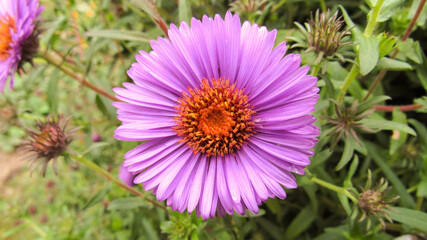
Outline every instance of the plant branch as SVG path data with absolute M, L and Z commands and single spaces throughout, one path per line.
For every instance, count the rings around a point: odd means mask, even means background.
M 80 156 L 74 155 L 70 153 L 68 153 L 69 156 L 79 162 L 87 166 L 91 169 L 95 171 L 106 178 L 107 179 L 117 185 L 125 189 L 131 193 L 145 199 L 147 201 L 154 205 L 166 211 L 167 211 L 167 208 L 156 201 L 148 198 L 146 198 L 145 194 L 127 185 L 121 181 L 114 177 L 108 172 L 101 168 L 99 166 L 92 162 Z
M 328 189 L 334 191 L 338 193 L 342 193 L 355 203 L 358 203 L 358 199 L 351 194 L 348 190 L 342 187 L 337 186 L 320 179 L 314 177 L 310 179 L 312 180 L 311 181 Z
M 399 108 L 400 111 L 412 111 L 420 108 L 423 106 L 420 104 L 414 104 L 413 105 L 409 105 L 395 106 L 391 106 L 375 105 L 372 107 L 376 110 L 381 111 L 391 112 L 394 111 L 395 108 Z
M 106 97 L 114 101 L 122 101 L 120 100 L 114 96 L 99 88 L 94 85 L 86 80 L 86 79 L 81 77 L 77 75 L 71 70 L 66 67 L 60 62 L 53 58 L 53 57 L 46 53 L 39 53 L 39 56 L 44 59 L 49 63 L 53 65 L 63 72 L 83 85 Z
M 378 0 L 375 5 L 369 18 L 368 23 L 365 29 L 364 34 L 365 37 L 368 38 L 371 36 L 376 26 L 377 22 L 382 6 L 385 1 L 386 0 Z
M 426 2 L 426 0 L 421 0 L 418 6 L 415 14 L 407 28 L 402 38 L 402 42 L 404 42 L 407 40 L 415 25 Z M 364 98 L 363 101 L 366 101 L 376 88 L 387 73 L 387 69 L 382 69 L 375 79 Z M 391 59 L 395 58 L 399 51 L 397 48 L 390 57 Z

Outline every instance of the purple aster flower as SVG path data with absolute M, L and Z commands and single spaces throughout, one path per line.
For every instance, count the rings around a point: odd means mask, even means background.
M 159 38 L 151 43 L 153 50 L 149 53 L 141 51 L 128 73 L 135 83 L 124 83 L 124 88 L 116 88 L 117 97 L 123 101 L 114 103 L 118 110 L 118 118 L 123 124 L 115 131 L 117 140 L 132 141 L 148 141 L 125 154 L 124 166 L 135 175 L 134 183 L 143 185 L 146 190 L 152 190 L 159 201 L 167 200 L 167 205 L 180 212 L 186 209 L 190 213 L 195 211 L 205 219 L 214 217 L 217 212 L 222 216 L 236 212 L 243 215 L 247 209 L 256 214 L 261 204 L 271 197 L 286 198 L 284 188 L 297 188 L 296 180 L 292 173 L 304 174 L 304 167 L 310 163 L 309 159 L 319 131 L 314 125 L 315 118 L 310 115 L 318 98 L 315 77 L 307 75 L 309 66 L 300 67 L 300 56 L 295 54 L 284 55 L 287 48 L 284 42 L 274 47 L 277 30 L 271 31 L 248 22 L 241 23 L 239 17 L 228 12 L 224 20 L 217 14 L 214 19 L 204 16 L 202 21 L 192 18 L 191 27 L 183 21 L 179 29 L 173 24 L 169 32 L 170 39 Z
M 10 87 L 13 88 L 14 74 L 21 68 L 23 63 L 28 61 L 32 62 L 32 56 L 37 52 L 38 44 L 38 31 L 36 25 L 36 20 L 43 10 L 43 7 L 39 6 L 39 0 L 1 0 L 0 3 L 0 91 L 3 92 L 6 83 L 10 76 Z
M 132 173 L 127 170 L 128 169 L 124 167 L 123 164 L 120 167 L 119 177 L 122 181 L 123 182 L 127 185 L 131 187 L 135 185 L 133 181 L 135 177 L 134 176 Z

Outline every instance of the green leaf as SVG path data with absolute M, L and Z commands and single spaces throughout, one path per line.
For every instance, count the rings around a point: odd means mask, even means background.
M 400 130 L 393 130 L 393 134 L 390 138 L 390 145 L 389 154 L 391 155 L 395 153 L 401 145 L 402 146 L 406 141 L 407 137 L 407 133 L 399 131 Z M 407 125 L 407 121 L 406 116 L 404 113 L 397 108 L 395 108 L 392 114 L 392 120 L 395 122 L 399 122 L 403 124 Z
M 386 0 L 381 8 L 381 9 L 377 22 L 383 22 L 389 19 L 398 8 L 399 10 L 402 6 L 403 8 L 403 0 Z
M 377 38 L 373 36 L 367 39 L 364 35 L 360 35 L 358 38 L 360 48 L 359 49 L 359 60 L 360 72 L 362 76 L 366 75 L 373 70 L 376 65 L 377 65 L 379 58 L 379 42 Z
M 425 126 L 425 125 L 414 119 L 409 119 L 408 122 L 415 128 L 417 132 L 417 136 L 419 140 L 422 145 L 423 146 L 427 146 L 427 129 Z
M 127 198 L 122 198 L 116 199 L 110 202 L 110 203 L 108 206 L 107 210 L 128 210 L 137 208 L 145 206 L 149 206 L 142 198 L 138 197 L 125 197 Z
M 379 153 L 378 150 L 378 146 L 373 144 L 374 143 L 365 142 L 365 144 L 368 150 L 369 154 L 377 165 L 385 175 L 387 178 L 391 183 L 393 187 L 400 196 L 399 200 L 404 206 L 409 207 L 415 207 L 415 202 L 410 194 L 407 192 L 405 187 L 401 181 L 395 173 L 387 164 Z
M 139 8 L 149 15 L 152 18 L 156 20 L 158 19 L 155 8 L 152 2 L 148 0 L 129 0 L 130 3 L 134 6 Z
M 388 96 L 376 96 L 358 105 L 357 114 L 360 114 L 366 111 L 372 107 L 373 105 L 392 99 Z
M 382 69 L 386 69 L 394 71 L 401 71 L 412 70 L 412 66 L 409 64 L 408 63 L 393 59 L 385 57 L 384 57 L 380 59 L 376 67 L 376 68 L 380 70 Z
M 403 54 L 405 57 L 413 61 L 418 64 L 424 63 L 423 62 L 422 51 L 420 45 L 418 41 L 414 41 L 414 40 L 410 38 L 403 42 L 399 42 L 398 45 L 399 53 Z
M 143 42 L 149 42 L 153 39 L 152 38 L 146 34 L 142 32 L 133 31 L 125 30 L 107 29 L 104 29 L 100 30 L 92 30 L 87 32 L 83 34 L 83 36 L 90 37 L 96 37 L 113 39 L 118 40 L 134 41 Z
M 427 58 L 422 54 L 424 62 L 421 64 L 415 65 L 415 68 L 416 74 L 420 82 L 426 91 L 427 91 Z
M 364 126 L 369 128 L 383 130 L 397 130 L 408 133 L 412 135 L 416 136 L 416 134 L 414 130 L 405 124 L 402 123 L 385 120 L 371 119 L 366 119 L 366 118 L 360 121 L 360 122 L 364 124 Z
M 393 36 L 383 33 L 382 33 L 377 36 L 377 37 L 379 40 L 379 57 L 380 59 L 387 55 L 389 53 L 396 48 L 397 48 L 396 41 L 397 41 L 397 37 Z
M 284 239 L 293 239 L 300 235 L 300 234 L 308 228 L 315 219 L 317 215 L 316 215 L 311 206 L 312 205 L 308 205 L 302 210 L 298 213 L 298 214 L 292 221 L 288 227 L 283 238 Z
M 423 97 L 415 99 L 414 98 L 414 103 L 417 104 L 421 105 L 421 108 L 418 108 L 416 111 L 418 112 L 427 113 L 427 96 L 423 96 Z
M 154 240 L 158 240 L 159 239 L 159 235 L 158 237 L 157 232 L 146 218 L 143 218 L 142 220 L 142 224 L 144 231 L 143 231 L 147 237 L 146 239 Z
M 189 0 L 180 0 L 179 3 L 178 7 L 179 15 L 179 19 L 180 21 L 184 21 L 188 23 L 192 22 L 191 21 L 192 14 L 191 11 L 191 5 Z
M 384 210 L 390 217 L 393 221 L 396 221 L 404 224 L 409 226 L 413 228 L 416 228 L 425 232 L 427 227 L 427 213 L 406 208 L 398 207 L 391 207 L 391 209 L 384 209 Z
M 59 70 L 60 69 L 56 68 L 55 69 L 52 73 L 48 83 L 47 92 L 47 101 L 52 112 L 55 113 L 57 112 L 58 104 L 59 103 L 58 98 L 58 86 L 59 78 L 58 80 L 59 74 Z
M 416 192 L 417 197 L 425 197 L 423 198 L 427 197 L 427 176 L 425 176 L 421 181 L 418 186 L 417 193 Z
M 339 162 L 335 168 L 335 171 L 339 171 L 340 170 L 350 161 L 352 156 L 353 156 L 354 150 L 354 148 L 351 143 L 350 140 L 346 139 L 343 153 Z

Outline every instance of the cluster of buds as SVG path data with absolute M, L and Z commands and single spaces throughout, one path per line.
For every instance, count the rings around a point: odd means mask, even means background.
M 353 137 L 359 145 L 361 143 L 358 136 L 356 132 L 357 129 L 362 130 L 368 132 L 373 132 L 375 131 L 364 126 L 360 121 L 374 112 L 375 110 L 371 108 L 359 107 L 358 100 L 355 100 L 350 107 L 345 107 L 344 103 L 339 103 L 331 98 L 330 101 L 334 104 L 336 113 L 334 117 L 326 117 L 326 119 L 332 127 L 331 132 L 327 135 L 334 135 L 335 137 L 331 144 L 332 150 L 341 138 L 343 135 L 347 138 Z
M 314 52 L 316 55 L 314 62 L 311 64 L 319 65 L 323 62 L 323 72 L 326 71 L 327 64 L 327 60 L 336 61 L 338 60 L 344 62 L 351 61 L 348 57 L 352 56 L 352 51 L 348 51 L 345 47 L 354 44 L 349 39 L 350 29 L 345 30 L 345 22 L 342 18 L 342 16 L 338 17 L 338 10 L 331 18 L 329 9 L 326 13 L 318 11 L 317 9 L 314 18 L 312 12 L 309 20 L 303 25 L 297 22 L 294 22 L 304 37 L 304 39 L 293 37 L 289 37 L 288 39 L 296 42 L 290 48 L 299 48 L 306 49 L 306 52 Z M 322 60 L 327 59 L 326 62 Z
M 391 190 L 391 186 L 388 186 L 388 182 L 381 178 L 379 182 L 372 189 L 372 175 L 371 171 L 368 171 L 368 179 L 364 189 L 363 188 L 361 192 L 358 197 L 358 201 L 357 208 L 354 212 L 352 218 L 354 219 L 359 215 L 358 220 L 360 222 L 367 220 L 367 229 L 370 229 L 371 223 L 372 221 L 370 217 L 373 216 L 380 222 L 383 227 L 385 227 L 385 223 L 384 218 L 391 223 L 393 223 L 389 216 L 385 211 L 385 209 L 390 209 L 390 204 L 395 203 L 400 196 L 390 196 L 386 194 Z M 358 214 L 359 212 L 362 214 Z
M 55 173 L 56 173 L 56 160 L 66 149 L 72 138 L 72 133 L 78 129 L 69 130 L 67 127 L 68 121 L 60 116 L 58 118 L 48 117 L 45 122 L 41 121 L 36 121 L 36 130 L 27 130 L 29 138 L 27 140 L 23 145 L 23 149 L 30 153 L 27 158 L 31 161 L 31 170 L 33 171 L 37 166 L 42 165 L 41 170 L 43 176 L 45 175 L 47 166 L 50 161 L 52 161 L 52 165 Z

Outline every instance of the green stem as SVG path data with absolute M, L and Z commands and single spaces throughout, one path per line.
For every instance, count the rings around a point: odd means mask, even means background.
M 320 64 L 317 64 L 313 66 L 311 70 L 311 74 L 314 78 L 315 77 L 317 76 L 320 69 Z
M 370 17 L 369 18 L 368 23 L 365 29 L 364 34 L 365 37 L 368 38 L 371 36 L 376 26 L 377 22 L 382 6 L 385 1 L 386 0 L 377 0 L 377 1 L 374 8 L 373 9 Z
M 314 176 L 311 180 L 311 181 L 320 185 L 330 190 L 335 191 L 335 192 L 344 194 L 346 196 L 355 203 L 358 203 L 358 201 L 349 191 L 342 187 L 337 186 L 322 180 L 315 177 Z
M 66 74 L 77 81 L 84 86 L 85 86 L 106 97 L 112 100 L 113 101 L 121 101 L 121 100 L 94 85 L 86 80 L 86 79 L 76 75 L 74 71 L 64 66 L 59 60 L 44 52 L 39 52 L 38 56 L 42 58 L 48 62 L 48 63 L 53 65 Z
M 125 184 L 121 181 L 114 177 L 108 172 L 101 168 L 97 165 L 81 156 L 74 155 L 70 153 L 68 153 L 69 156 L 79 162 L 87 166 L 91 169 L 103 176 L 110 181 L 119 186 L 125 189 L 131 193 L 138 196 L 143 198 L 147 201 L 153 204 L 153 205 L 163 209 L 163 210 L 167 211 L 167 208 L 159 203 L 157 201 L 146 198 L 146 196 L 141 192 Z
M 327 10 L 325 2 L 325 0 L 319 0 L 320 4 L 320 5 L 322 12 L 326 12 Z
M 45 238 L 47 235 L 47 233 L 37 225 L 31 220 L 28 218 L 26 218 L 25 221 L 31 228 L 35 231 L 43 238 Z
M 357 76 L 359 72 L 359 71 L 358 67 L 354 64 L 351 69 L 346 78 L 344 81 L 343 85 L 340 89 L 340 92 L 338 98 L 338 102 L 342 102 L 346 93 L 352 82 Z

